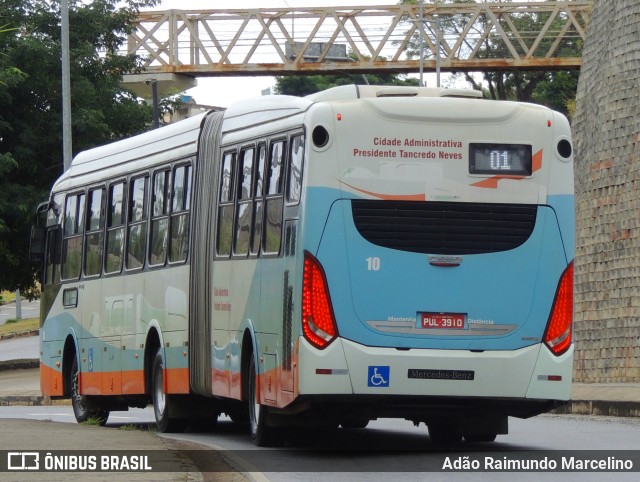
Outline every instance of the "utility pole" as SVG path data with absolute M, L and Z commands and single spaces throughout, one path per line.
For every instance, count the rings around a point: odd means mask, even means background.
M 61 0 L 61 39 L 62 61 L 62 114 L 63 136 L 63 164 L 65 172 L 69 168 L 72 160 L 71 103 L 70 74 L 70 57 L 69 34 L 69 15 L 68 0 Z
M 16 294 L 16 300 L 15 298 L 16 306 L 16 319 L 21 321 L 22 317 L 22 312 L 21 299 L 20 290 L 18 289 L 15 294 Z

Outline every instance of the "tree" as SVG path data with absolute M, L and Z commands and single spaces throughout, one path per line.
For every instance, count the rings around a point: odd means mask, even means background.
M 475 89 L 484 91 L 486 96 L 493 99 L 535 102 L 548 106 L 566 114 L 571 100 L 575 98 L 579 73 L 575 71 L 550 72 L 546 71 L 514 71 L 507 72 L 485 72 L 481 74 L 459 73 L 453 75 L 450 83 L 455 83 L 461 76 Z M 519 32 L 537 32 L 541 30 L 549 18 L 549 14 L 525 13 L 511 16 L 510 20 Z M 510 55 L 506 44 L 499 35 L 489 35 L 483 41 L 477 53 L 477 58 L 496 58 Z M 459 37 L 472 18 L 472 14 L 459 14 L 457 15 L 440 19 L 440 27 L 444 36 Z M 560 54 L 569 53 L 575 55 L 581 51 L 582 41 L 564 41 L 556 51 Z M 408 45 L 407 54 L 410 58 L 414 58 L 420 54 L 418 33 Z M 546 52 L 551 47 L 552 39 L 544 39 L 538 46 L 539 51 Z M 442 0 L 434 3 L 487 3 L 473 0 Z M 475 29 L 485 31 L 485 19 L 477 18 L 471 30 Z M 562 29 L 561 20 L 556 18 L 548 31 L 558 31 Z M 419 0 L 401 0 L 401 4 L 417 4 Z M 435 36 L 434 26 L 426 24 L 425 28 Z M 521 49 L 519 43 L 512 38 L 511 42 L 514 48 Z M 510 32 L 510 26 L 505 23 L 501 26 L 506 32 Z M 432 52 L 428 51 L 425 58 L 433 58 Z M 503 0 L 503 3 L 508 3 L 512 0 Z M 470 50 L 476 46 L 469 46 Z
M 61 66 L 60 17 L 58 3 L 44 0 L 3 0 L 0 4 L 0 25 L 4 26 L 0 38 L 0 289 L 29 291 L 35 280 L 34 268 L 28 262 L 29 230 L 34 221 L 34 211 L 39 202 L 46 200 L 52 183 L 62 172 Z M 73 149 L 74 153 L 146 130 L 150 127 L 151 109 L 120 86 L 123 73 L 139 71 L 141 63 L 137 57 L 118 53 L 141 7 L 154 5 L 157 0 L 95 0 L 89 3 L 78 0 L 71 0 L 69 4 Z

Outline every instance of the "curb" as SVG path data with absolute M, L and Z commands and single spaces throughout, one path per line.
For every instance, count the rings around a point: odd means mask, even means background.
M 593 400 L 570 400 L 567 404 L 554 410 L 550 413 L 559 414 L 590 415 L 620 417 L 640 417 L 640 402 L 636 401 Z
M 10 360 L 0 361 L 0 372 L 3 371 L 13 370 L 20 369 L 28 369 L 39 368 L 40 364 L 38 359 L 18 359 L 16 360 Z
M 37 395 L 8 395 L 6 396 L 0 396 L 0 406 L 40 406 L 63 405 L 71 405 L 70 399 L 54 400 L 47 396 Z M 39 359 L 20 359 L 16 360 L 12 360 L 0 361 L 0 372 L 4 371 L 39 368 L 40 364 Z
M 25 337 L 32 336 L 36 336 L 39 334 L 39 330 L 37 328 L 36 330 L 32 330 L 20 332 L 4 334 L 5 335 L 0 335 L 0 341 L 10 339 Z
M 71 401 L 69 399 L 57 400 L 51 400 L 50 397 L 28 395 L 20 396 L 13 395 L 11 396 L 0 396 L 0 406 L 66 406 L 71 405 Z

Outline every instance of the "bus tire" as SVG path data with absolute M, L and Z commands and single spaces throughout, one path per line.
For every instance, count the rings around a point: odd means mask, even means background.
M 279 440 L 279 432 L 278 428 L 268 426 L 267 422 L 268 412 L 269 408 L 259 403 L 257 388 L 255 358 L 252 353 L 249 363 L 247 384 L 248 390 L 248 401 L 249 423 L 251 436 L 257 446 L 265 447 L 269 446 L 276 445 Z
M 75 418 L 78 423 L 83 423 L 92 420 L 97 421 L 100 426 L 104 426 L 109 416 L 109 411 L 92 406 L 92 398 L 80 394 L 79 385 L 79 370 L 77 357 L 74 354 L 70 376 L 71 396 L 72 406 Z
M 186 425 L 186 420 L 172 417 L 172 412 L 176 411 L 176 405 L 172 396 L 165 393 L 164 388 L 164 370 L 165 366 L 162 348 L 159 348 L 154 359 L 152 371 L 152 399 L 155 417 L 158 430 L 163 433 L 183 432 Z

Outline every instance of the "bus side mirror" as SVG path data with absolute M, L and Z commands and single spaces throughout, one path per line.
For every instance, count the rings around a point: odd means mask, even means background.
M 38 226 L 33 226 L 31 230 L 30 245 L 29 258 L 31 262 L 36 263 L 42 263 L 44 258 L 45 240 L 45 228 Z

